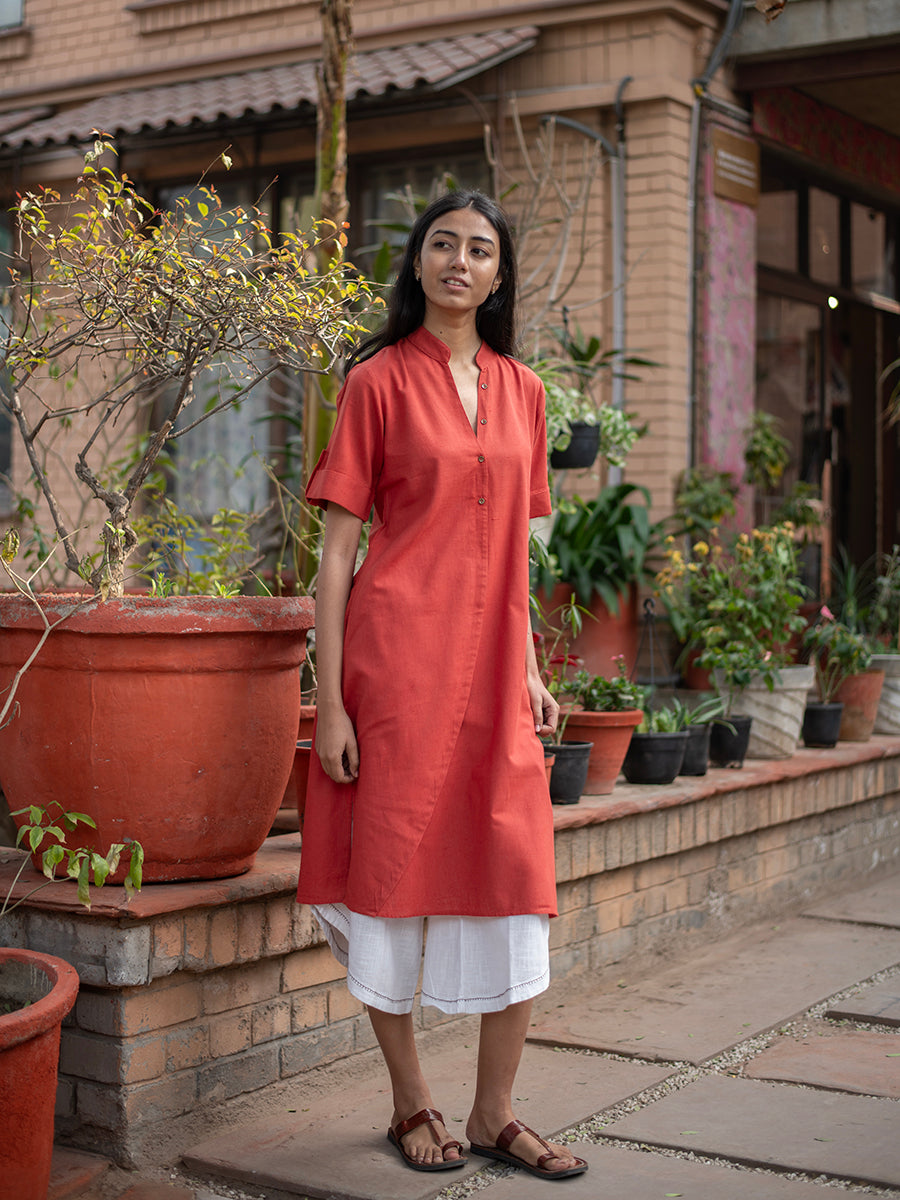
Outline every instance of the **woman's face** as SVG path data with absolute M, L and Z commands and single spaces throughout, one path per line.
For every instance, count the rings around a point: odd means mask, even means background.
M 471 207 L 449 212 L 435 220 L 427 231 L 419 254 L 414 262 L 426 299 L 426 312 L 474 313 L 502 281 L 499 272 L 500 252 L 498 235 L 490 221 Z

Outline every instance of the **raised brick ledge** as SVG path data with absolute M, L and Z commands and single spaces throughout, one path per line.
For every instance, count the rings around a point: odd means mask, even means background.
M 779 783 L 813 777 L 868 763 L 900 760 L 900 737 L 874 736 L 866 743 L 843 742 L 832 750 L 799 750 L 790 758 L 782 760 L 746 760 L 742 769 L 711 769 L 704 777 L 680 777 L 673 784 L 657 787 L 618 783 L 612 795 L 583 797 L 577 805 L 554 807 L 554 828 L 556 833 L 604 823 L 625 817 L 686 806 L 708 798 L 725 796 Z M 300 851 L 300 834 L 288 834 L 266 840 L 253 866 L 245 875 L 221 880 L 147 884 L 129 904 L 121 887 L 94 889 L 90 913 L 77 902 L 73 883 L 62 881 L 48 885 L 28 902 L 27 908 L 71 914 L 88 921 L 92 919 L 139 921 L 190 910 L 219 908 L 291 894 L 296 890 Z M 5 895 L 23 855 L 18 851 L 0 846 L 0 893 Z M 35 887 L 43 877 L 28 867 L 13 892 L 16 899 Z
M 865 743 L 841 742 L 832 750 L 799 748 L 791 758 L 780 760 L 747 759 L 741 769 L 710 769 L 705 777 L 680 777 L 672 784 L 663 786 L 631 785 L 620 781 L 612 794 L 604 796 L 583 796 L 578 805 L 554 807 L 554 828 L 556 832 L 594 825 L 638 814 L 679 807 L 701 800 L 810 777 L 871 762 L 900 759 L 900 737 L 874 736 Z

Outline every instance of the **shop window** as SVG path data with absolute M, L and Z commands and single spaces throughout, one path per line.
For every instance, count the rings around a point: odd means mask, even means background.
M 809 188 L 809 274 L 812 279 L 830 286 L 838 286 L 841 281 L 840 201 L 837 196 L 816 188 Z
M 757 231 L 757 260 L 763 265 L 793 272 L 798 271 L 798 195 L 795 189 L 762 191 L 759 197 Z
M 851 255 L 852 285 L 854 290 L 892 298 L 896 298 L 895 244 L 885 213 L 854 202 L 851 206 Z
M 209 519 L 222 507 L 248 512 L 261 510 L 268 502 L 268 479 L 259 456 L 270 454 L 270 382 L 264 380 L 249 391 L 239 403 L 198 426 L 176 441 L 169 491 L 178 506 L 199 519 Z M 173 210 L 184 201 L 193 218 L 206 221 L 208 238 L 229 235 L 228 213 L 238 207 L 248 208 L 256 204 L 269 221 L 271 203 L 265 199 L 261 201 L 249 181 L 219 181 L 215 185 L 223 209 L 205 215 L 198 206 L 204 202 L 197 188 L 177 187 L 164 188 L 159 195 L 160 207 Z M 232 369 L 239 371 L 223 354 L 221 361 L 202 373 L 195 387 L 195 398 L 178 422 L 183 426 L 193 423 L 199 413 L 226 398 L 227 388 L 234 388 Z M 225 217 L 224 226 L 217 218 Z
M 491 192 L 491 178 L 489 166 L 481 152 L 370 167 L 363 169 L 357 212 L 362 216 L 353 236 L 361 252 L 357 256 L 362 264 L 369 266 L 376 250 L 385 240 L 398 249 L 405 241 L 410 222 L 409 197 L 431 199 L 452 187 L 471 188 Z
M 0 0 L 0 30 L 17 28 L 22 25 L 24 17 L 24 0 Z

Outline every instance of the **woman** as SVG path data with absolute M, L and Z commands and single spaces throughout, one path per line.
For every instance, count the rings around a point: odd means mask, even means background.
M 434 1105 L 416 1053 L 411 1012 L 422 954 L 423 918 L 428 920 L 421 1000 L 447 1012 L 482 1012 L 476 1092 L 466 1131 L 474 1153 L 514 1163 L 544 1178 L 562 1178 L 588 1169 L 563 1147 L 552 1147 L 515 1120 L 510 1097 L 535 996 L 549 984 L 548 923 L 556 905 L 552 818 L 538 737 L 554 730 L 559 709 L 538 676 L 528 612 L 528 520 L 550 512 L 542 386 L 532 372 L 513 358 L 516 270 L 509 227 L 501 210 L 481 192 L 456 192 L 438 199 L 421 215 L 409 238 L 384 329 L 358 348 L 339 401 L 336 428 L 306 487 L 309 501 L 328 508 L 316 603 L 317 725 L 308 789 L 298 899 L 311 904 L 336 955 L 347 966 L 349 990 L 366 1004 L 391 1077 L 394 1108 L 388 1136 L 408 1167 L 432 1171 L 463 1166 L 463 1145 L 450 1138 Z M 375 507 L 366 560 L 354 579 L 361 526 Z

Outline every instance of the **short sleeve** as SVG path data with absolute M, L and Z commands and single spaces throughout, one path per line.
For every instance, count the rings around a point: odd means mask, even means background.
M 550 515 L 552 510 L 548 476 L 547 443 L 547 435 L 545 415 L 545 398 L 543 384 L 539 383 L 539 387 L 536 406 L 532 451 L 529 511 L 529 519 Z
M 307 502 L 325 508 L 330 500 L 345 508 L 361 519 L 366 520 L 373 506 L 377 484 L 383 465 L 384 437 L 384 413 L 378 389 L 373 386 L 370 369 L 364 364 L 352 370 L 338 397 L 336 421 L 330 439 L 309 478 L 305 491 Z

